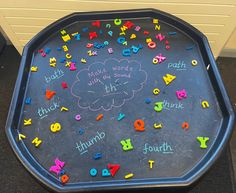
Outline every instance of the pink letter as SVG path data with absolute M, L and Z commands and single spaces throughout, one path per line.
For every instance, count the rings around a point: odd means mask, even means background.
M 50 167 L 49 171 L 52 172 L 56 173 L 58 175 L 62 168 L 64 167 L 65 163 L 65 162 L 60 161 L 57 157 L 54 162 L 55 162 L 56 165 Z
M 176 91 L 176 95 L 179 100 L 181 100 L 183 98 L 187 98 L 187 94 L 185 90 L 186 89 L 182 89 L 184 90 Z

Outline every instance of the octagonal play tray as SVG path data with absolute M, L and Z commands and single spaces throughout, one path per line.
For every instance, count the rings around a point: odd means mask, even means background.
M 227 142 L 232 131 L 234 119 L 234 113 L 218 71 L 206 37 L 192 26 L 177 18 L 166 13 L 151 9 L 143 10 L 111 11 L 105 12 L 75 13 L 67 16 L 50 25 L 38 34 L 25 46 L 19 72 L 6 126 L 6 132 L 10 143 L 18 158 L 28 171 L 44 184 L 54 190 L 60 192 L 76 192 L 102 190 L 112 190 L 157 187 L 188 186 L 201 176 L 214 162 Z

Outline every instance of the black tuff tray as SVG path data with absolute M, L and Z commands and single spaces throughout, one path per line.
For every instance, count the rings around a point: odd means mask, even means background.
M 219 156 L 232 131 L 234 120 L 234 113 L 220 76 L 206 37 L 196 29 L 182 20 L 163 12 L 151 9 L 133 10 L 81 13 L 74 13 L 59 20 L 48 26 L 33 38 L 25 47 L 6 126 L 6 132 L 10 143 L 18 158 L 27 169 L 31 173 L 45 185 L 58 192 L 77 192 L 88 191 L 130 189 L 156 187 L 188 186 L 205 173 Z M 31 120 L 31 125 L 24 125 L 24 120 Z M 70 177 L 67 183 L 62 182 L 66 176 Z M 200 143 L 198 139 L 207 140 L 206 144 Z M 59 130 L 55 123 L 62 125 Z M 150 169 L 150 161 L 154 163 Z M 61 161 L 55 163 L 56 158 Z M 35 66 L 37 71 L 33 72 Z M 115 171 L 118 166 L 119 170 Z

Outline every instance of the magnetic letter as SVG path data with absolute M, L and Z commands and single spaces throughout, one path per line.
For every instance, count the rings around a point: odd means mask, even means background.
M 131 143 L 131 139 L 127 139 L 125 140 L 121 140 L 120 142 L 124 151 L 128 151 L 133 149 L 133 147 Z
M 167 75 L 163 76 L 163 79 L 166 84 L 167 85 L 168 85 L 177 77 L 170 74 L 165 74 Z
M 205 149 L 207 148 L 206 142 L 210 139 L 207 137 L 197 137 L 197 139 L 200 143 L 200 148 Z

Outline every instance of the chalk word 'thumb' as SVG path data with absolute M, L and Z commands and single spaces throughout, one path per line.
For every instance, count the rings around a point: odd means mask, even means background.
M 87 152 L 88 152 L 88 150 L 89 148 L 105 138 L 106 135 L 105 132 L 102 131 L 102 132 L 97 131 L 97 133 L 93 138 L 92 136 L 89 140 L 82 142 L 83 141 L 76 142 L 76 148 L 80 153 L 81 155 Z

